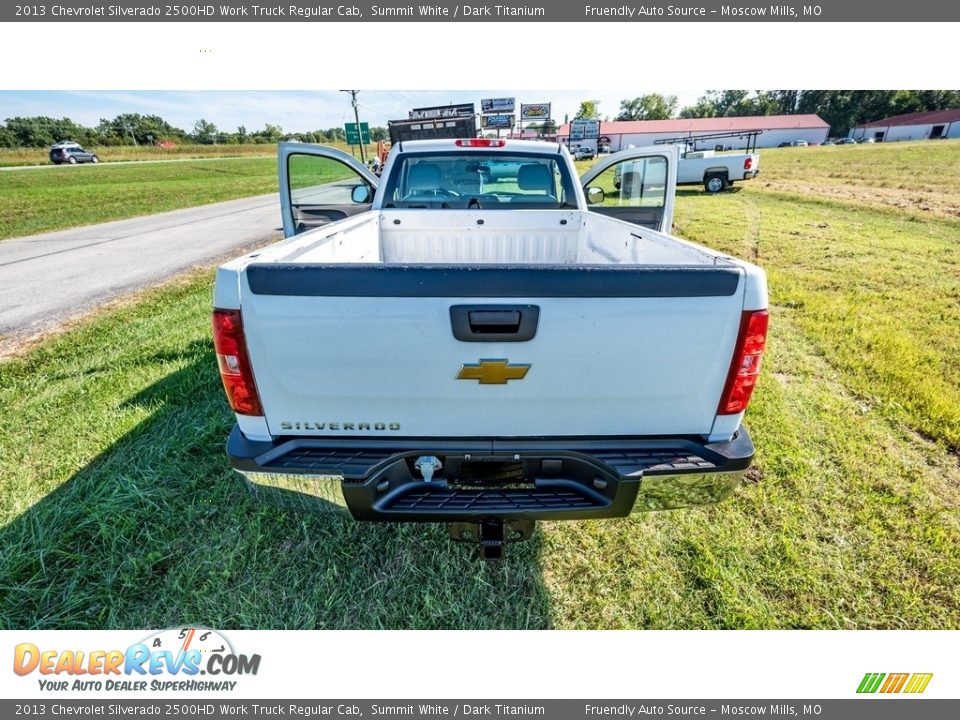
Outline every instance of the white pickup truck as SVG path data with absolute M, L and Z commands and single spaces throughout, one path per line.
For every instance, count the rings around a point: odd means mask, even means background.
M 298 143 L 279 146 L 280 191 L 285 240 L 228 262 L 217 270 L 213 322 L 215 346 L 224 387 L 237 421 L 226 446 L 230 462 L 258 494 L 322 510 L 345 509 L 359 520 L 446 522 L 454 539 L 478 540 L 486 557 L 498 557 L 506 541 L 528 537 L 538 519 L 614 518 L 641 511 L 717 503 L 737 486 L 753 457 L 754 447 L 741 421 L 758 375 L 767 329 L 767 285 L 761 268 L 670 235 L 678 158 L 674 147 L 642 148 L 608 157 L 578 179 L 569 151 L 555 143 L 470 139 L 407 142 L 395 144 L 379 179 L 343 151 Z M 613 177 L 624 162 L 630 179 L 616 191 Z
M 712 150 L 696 150 L 687 145 L 677 144 L 680 154 L 677 172 L 677 185 L 703 185 L 707 193 L 718 193 L 732 186 L 734 182 L 748 180 L 756 177 L 760 171 L 759 164 L 760 156 L 756 153 L 725 153 Z M 620 189 L 621 178 L 619 172 L 615 178 L 615 188 Z M 623 164 L 621 172 L 629 167 Z

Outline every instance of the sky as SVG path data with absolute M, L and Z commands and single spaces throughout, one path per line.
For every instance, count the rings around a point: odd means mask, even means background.
M 198 119 L 211 120 L 221 131 L 233 132 L 241 124 L 248 130 L 260 129 L 267 123 L 280 126 L 285 132 L 301 132 L 338 126 L 353 121 L 353 112 L 348 94 L 336 91 L 0 91 L 0 120 L 17 116 L 67 117 L 86 126 L 96 125 L 101 118 L 111 119 L 122 113 L 157 114 L 178 128 L 190 131 Z M 562 124 L 565 114 L 572 118 L 583 99 L 598 99 L 601 117 L 614 117 L 618 112 L 620 101 L 650 92 L 664 92 L 678 95 L 680 107 L 694 103 L 706 90 L 695 90 L 683 92 L 638 88 L 623 91 L 569 90 L 472 90 L 428 91 L 361 90 L 358 96 L 360 120 L 374 126 L 385 126 L 388 120 L 405 119 L 410 108 L 457 103 L 473 102 L 479 112 L 480 98 L 501 97 L 517 97 L 517 103 L 551 102 L 553 119 Z

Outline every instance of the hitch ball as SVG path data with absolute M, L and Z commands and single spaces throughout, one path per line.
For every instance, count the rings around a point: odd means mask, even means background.
M 440 460 L 434 456 L 421 456 L 416 461 L 414 466 L 421 474 L 426 483 L 430 483 L 435 473 L 440 470 L 443 466 Z

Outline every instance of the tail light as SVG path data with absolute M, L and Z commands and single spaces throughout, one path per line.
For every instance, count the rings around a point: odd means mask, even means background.
M 233 411 L 239 414 L 256 416 L 263 415 L 247 351 L 240 310 L 229 310 L 215 309 L 213 313 L 213 325 L 214 345 L 221 377 L 228 401 Z
M 760 371 L 761 360 L 765 345 L 768 326 L 768 311 L 745 311 L 742 316 L 739 333 L 730 369 L 718 409 L 718 415 L 738 414 L 745 410 L 749 402 Z
M 752 168 L 753 162 L 753 157 L 751 156 L 747 156 L 744 161 L 743 167 L 745 170 L 749 170 Z
M 459 139 L 454 142 L 457 147 L 504 147 L 506 143 L 506 139 L 469 138 L 471 139 Z

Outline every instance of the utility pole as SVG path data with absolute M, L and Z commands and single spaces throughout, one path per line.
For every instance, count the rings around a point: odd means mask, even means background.
M 360 158 L 362 163 L 366 164 L 365 152 L 362 133 L 359 120 L 357 96 L 358 90 L 341 90 L 351 95 L 351 100 L 354 111 L 360 150 Z
M 119 125 L 120 129 L 128 131 L 135 147 L 138 147 L 139 145 L 133 132 L 133 128 L 129 124 Z

